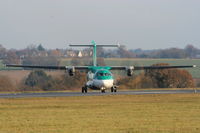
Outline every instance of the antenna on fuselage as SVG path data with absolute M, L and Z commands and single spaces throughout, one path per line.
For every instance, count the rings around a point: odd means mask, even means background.
M 97 45 L 95 41 L 91 41 L 91 44 L 87 45 L 78 45 L 74 44 L 76 45 L 71 45 L 71 44 L 68 46 L 75 47 L 89 47 L 93 48 L 93 66 L 97 66 L 97 56 L 96 51 L 97 53 L 96 48 L 99 47 L 119 47 L 119 45 Z

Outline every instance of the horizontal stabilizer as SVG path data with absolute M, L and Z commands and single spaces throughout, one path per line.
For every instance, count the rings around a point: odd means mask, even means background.
M 95 46 L 93 44 L 89 45 L 82 45 L 76 44 L 78 45 L 75 44 L 71 45 L 71 44 L 68 46 L 73 47 L 93 47 Z M 119 47 L 121 45 L 95 45 L 97 47 Z
M 92 41 L 91 44 L 87 45 L 89 44 L 84 45 L 76 44 L 71 44 L 68 46 L 75 47 L 92 47 L 93 51 L 93 66 L 97 66 L 97 59 L 96 55 L 97 57 L 96 52 L 97 47 L 118 47 L 121 45 L 97 45 L 95 41 Z
M 76 45 L 72 44 L 74 45 L 71 44 L 68 46 L 73 47 L 93 47 L 95 45 L 89 45 L 91 44 L 87 45 L 78 45 L 74 44 Z

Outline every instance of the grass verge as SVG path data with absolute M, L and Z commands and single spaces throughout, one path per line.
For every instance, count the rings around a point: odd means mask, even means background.
M 95 133 L 142 133 L 146 132 L 151 133 L 200 133 L 200 94 L 168 94 L 166 95 L 122 95 L 100 96 L 69 97 L 49 98 L 30 98 L 8 99 L 0 99 L 0 133 L 39 133 Z

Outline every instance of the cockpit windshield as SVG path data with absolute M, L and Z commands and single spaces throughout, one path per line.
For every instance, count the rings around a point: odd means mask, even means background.
M 109 73 L 105 73 L 105 76 L 111 76 L 111 74 Z
M 98 76 L 111 76 L 111 74 L 109 73 L 98 73 Z

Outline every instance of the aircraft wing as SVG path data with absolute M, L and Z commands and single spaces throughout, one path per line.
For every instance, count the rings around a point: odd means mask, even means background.
M 85 70 L 89 69 L 88 66 L 46 66 L 32 65 L 22 65 L 10 64 L 6 64 L 6 67 L 16 67 L 29 68 L 44 69 L 48 69 L 61 70 L 65 70 L 73 68 L 74 69 L 81 70 Z
M 187 68 L 196 67 L 196 65 L 187 65 L 183 66 L 110 66 L 110 70 L 125 70 L 129 69 L 138 70 L 156 69 L 163 69 L 178 68 Z M 33 65 L 22 65 L 10 64 L 6 64 L 6 67 L 15 67 L 30 68 L 44 69 L 48 69 L 63 70 L 69 69 L 73 67 L 74 69 L 81 70 L 87 70 L 91 68 L 88 66 L 49 66 Z
M 196 67 L 196 65 L 185 65 L 181 66 L 134 66 L 134 70 L 141 70 L 154 69 L 165 69 L 178 68 L 187 68 Z
M 196 65 L 184 65 L 182 66 L 111 66 L 111 70 L 125 70 L 129 69 L 136 70 L 141 70 L 156 69 L 164 69 L 179 68 L 189 68 L 196 67 Z
M 130 66 L 112 66 L 111 65 L 110 70 L 125 70 Z

